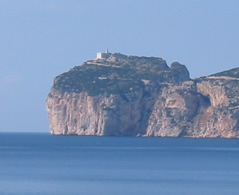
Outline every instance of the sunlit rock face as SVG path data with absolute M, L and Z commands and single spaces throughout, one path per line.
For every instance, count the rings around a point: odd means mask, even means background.
M 83 65 L 74 67 L 73 69 L 56 77 L 46 101 L 47 110 L 49 118 L 51 133 L 55 135 L 86 135 L 109 136 L 145 136 L 178 137 L 224 137 L 228 138 L 239 137 L 239 127 L 238 123 L 239 115 L 239 102 L 238 98 L 239 92 L 239 69 L 234 69 L 213 75 L 192 80 L 186 67 L 177 62 L 173 63 L 170 68 L 162 58 L 152 57 L 127 56 L 119 53 L 114 54 L 108 53 L 105 58 L 101 58 L 87 61 Z
M 234 105 L 239 105 L 237 97 L 232 97 L 228 89 L 234 87 L 226 81 L 219 78 L 219 80 L 205 78 L 197 80 L 182 83 L 181 85 L 168 87 L 163 89 L 154 105 L 153 111 L 149 119 L 149 123 L 146 134 L 148 136 L 161 136 L 184 137 L 223 137 L 228 138 L 239 137 L 239 130 L 238 121 L 239 108 Z M 233 85 L 238 85 L 238 81 L 236 80 Z

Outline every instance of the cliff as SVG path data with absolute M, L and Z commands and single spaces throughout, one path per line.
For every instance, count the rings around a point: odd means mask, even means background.
M 239 93 L 239 68 L 208 76 L 192 80 L 186 67 L 176 62 L 169 67 L 162 58 L 129 56 L 117 53 L 108 55 L 107 58 L 90 60 L 79 66 L 74 67 L 73 69 L 56 77 L 53 85 L 46 101 L 48 116 L 49 116 L 51 133 L 55 135 L 72 135 L 125 136 L 161 136 L 184 137 L 224 137 L 228 138 L 239 137 L 239 127 L 238 123 L 239 109 L 239 101 L 237 97 Z

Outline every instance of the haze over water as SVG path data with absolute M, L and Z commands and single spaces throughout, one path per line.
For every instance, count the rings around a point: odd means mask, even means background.
M 95 194 L 191 194 L 239 194 L 239 154 L 239 140 L 235 139 L 201 139 L 179 138 L 155 138 L 149 137 L 145 138 L 125 137 L 99 137 L 77 136 L 53 136 L 43 133 L 0 133 L 0 194 L 8 195 L 17 194 Z

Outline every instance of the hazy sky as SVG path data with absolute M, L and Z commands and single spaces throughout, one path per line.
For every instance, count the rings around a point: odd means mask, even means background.
M 108 47 L 111 53 L 118 52 L 129 55 L 150 56 L 162 57 L 169 65 L 175 61 L 185 64 L 189 70 L 192 78 L 210 74 L 239 66 L 239 0 L 234 0 L 0 0 L 0 130 L 9 132 L 16 131 L 49 132 L 49 124 L 45 107 L 45 101 L 55 76 L 96 56 L 96 52 L 103 51 Z

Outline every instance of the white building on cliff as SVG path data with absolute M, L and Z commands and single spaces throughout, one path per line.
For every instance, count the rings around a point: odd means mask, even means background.
M 105 52 L 98 52 L 97 55 L 97 59 L 101 59 L 108 58 L 110 55 L 111 54 L 108 50 L 107 48 Z

